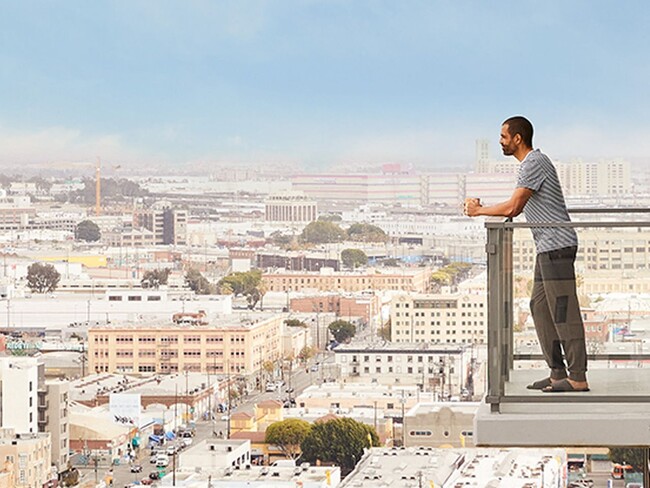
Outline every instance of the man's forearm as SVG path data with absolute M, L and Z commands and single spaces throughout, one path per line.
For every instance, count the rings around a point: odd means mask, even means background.
M 516 216 L 514 207 L 510 201 L 506 201 L 490 206 L 480 206 L 476 208 L 476 216 L 493 216 L 512 217 Z

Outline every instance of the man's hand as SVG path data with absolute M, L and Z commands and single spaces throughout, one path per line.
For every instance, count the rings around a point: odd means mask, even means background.
M 466 198 L 465 200 L 464 207 L 465 215 L 473 217 L 478 215 L 478 209 L 482 207 L 480 203 L 480 198 Z

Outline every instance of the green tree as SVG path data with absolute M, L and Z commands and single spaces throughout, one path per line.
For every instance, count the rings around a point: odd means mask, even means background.
M 149 288 L 158 289 L 162 285 L 168 285 L 168 279 L 171 273 L 171 269 L 167 268 L 161 269 L 149 270 L 144 273 L 141 283 L 142 288 Z
M 345 237 L 345 231 L 340 227 L 338 225 L 331 222 L 323 221 L 315 221 L 307 225 L 303 230 L 300 238 L 305 242 L 313 244 L 317 244 L 337 242 L 341 242 Z
M 448 285 L 451 283 L 451 276 L 447 272 L 440 270 L 432 273 L 430 279 L 433 285 L 438 287 Z
M 391 322 L 389 317 L 389 320 L 382 326 L 378 329 L 377 333 L 380 338 L 385 341 L 389 342 L 391 339 Z
M 203 276 L 201 272 L 194 268 L 190 268 L 185 275 L 185 281 L 188 287 L 194 291 L 198 295 L 206 295 L 213 294 L 215 290 L 213 285 Z
M 308 346 L 304 346 L 301 350 L 298 355 L 298 359 L 299 359 L 304 363 L 308 361 L 315 355 L 315 349 L 312 347 Z
M 350 418 L 338 418 L 323 422 L 316 422 L 311 429 L 301 444 L 302 460 L 315 464 L 319 461 L 326 463 L 332 463 L 341 467 L 343 473 L 347 474 L 354 469 L 356 464 L 364 454 L 364 449 L 380 445 L 378 435 L 372 427 Z
M 609 449 L 609 458 L 613 463 L 622 464 L 627 464 L 631 465 L 634 471 L 643 472 L 644 457 L 643 448 L 621 448 L 617 447 Z
M 348 342 L 356 333 L 356 329 L 355 325 L 347 321 L 341 320 L 336 320 L 331 323 L 328 327 L 329 331 L 331 332 L 337 342 L 341 343 Z
M 268 444 L 277 446 L 287 459 L 295 459 L 300 457 L 301 453 L 300 446 L 312 428 L 310 423 L 301 419 L 287 419 L 282 421 L 273 423 L 266 428 L 265 441 Z
M 35 177 L 31 177 L 28 181 L 34 183 L 35 183 L 36 188 L 45 192 L 45 193 L 49 193 L 53 183 L 51 181 L 40 176 L 33 176 Z
M 75 228 L 75 240 L 82 240 L 88 242 L 93 242 L 98 241 L 101 237 L 100 229 L 97 224 L 90 220 L 84 220 L 78 224 Z
M 266 292 L 266 285 L 263 283 L 261 270 L 252 270 L 247 272 L 235 272 L 221 279 L 218 284 L 220 288 L 225 285 L 229 286 L 235 296 L 245 296 L 251 311 L 263 297 Z
M 388 238 L 387 234 L 379 227 L 371 224 L 363 223 L 357 223 L 350 226 L 347 231 L 348 238 L 353 241 L 362 242 L 386 242 Z
M 289 235 L 283 234 L 279 231 L 275 231 L 269 236 L 272 243 L 275 245 L 285 249 L 291 247 L 295 238 L 293 235 Z
M 350 268 L 354 268 L 368 264 L 368 259 L 367 255 L 363 251 L 359 249 L 350 248 L 348 249 L 344 249 L 341 253 L 341 260 L 344 266 Z
M 60 280 L 61 276 L 52 264 L 34 263 L 28 267 L 27 274 L 27 285 L 33 293 L 42 293 L 51 292 L 55 290 Z
M 340 222 L 343 220 L 342 219 L 341 215 L 335 214 L 324 214 L 319 216 L 317 220 L 319 221 L 332 222 Z
M 307 324 L 303 321 L 298 319 L 287 319 L 283 322 L 289 327 L 299 327 L 308 328 Z

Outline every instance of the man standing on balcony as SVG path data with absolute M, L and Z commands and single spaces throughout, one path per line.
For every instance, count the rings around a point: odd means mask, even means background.
M 530 308 L 542 352 L 551 371 L 549 377 L 533 382 L 528 388 L 548 392 L 589 391 L 586 375 L 587 361 L 584 328 L 577 296 L 574 266 L 578 243 L 575 229 L 568 227 L 531 227 L 537 252 Z M 504 155 L 513 156 L 520 161 L 516 188 L 509 200 L 492 206 L 482 206 L 478 198 L 468 198 L 465 202 L 465 213 L 469 216 L 491 216 L 516 217 L 523 211 L 528 224 L 566 222 L 570 220 L 556 170 L 549 158 L 537 149 L 533 149 L 533 126 L 525 117 L 515 116 L 506 120 L 501 127 L 500 142 Z

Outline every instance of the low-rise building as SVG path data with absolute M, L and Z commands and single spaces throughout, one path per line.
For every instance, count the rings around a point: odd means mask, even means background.
M 333 313 L 337 316 L 344 317 L 351 317 L 360 318 L 364 323 L 369 324 L 375 319 L 379 317 L 381 310 L 381 297 L 376 293 L 350 294 L 328 293 L 321 294 L 295 297 L 291 297 L 289 307 L 291 312 L 314 313 Z
M 178 458 L 178 464 L 181 469 L 185 468 L 192 469 L 198 466 L 202 469 L 213 469 L 231 467 L 243 468 L 247 465 L 251 465 L 251 444 L 249 440 L 242 440 L 206 439 L 181 452 Z
M 53 474 L 50 464 L 51 458 L 51 445 L 49 433 L 16 433 L 14 429 L 3 427 L 0 431 L 0 458 L 4 463 L 5 478 L 9 478 L 11 488 L 22 488 L 47 487 L 50 482 L 55 482 L 56 478 Z
M 282 352 L 281 333 L 286 314 L 240 314 L 209 318 L 209 326 L 198 323 L 162 323 L 108 324 L 92 327 L 88 331 L 89 370 L 100 373 L 170 373 L 186 371 L 212 372 L 219 374 L 227 371 L 244 376 L 253 375 L 260 370 L 266 361 L 273 361 L 280 357 Z
M 264 273 L 264 279 L 267 284 L 269 291 L 298 292 L 325 291 L 340 291 L 357 292 L 369 290 L 384 290 L 405 291 L 425 293 L 429 290 L 429 281 L 430 269 L 425 267 L 417 268 L 381 269 L 370 269 L 348 272 L 336 272 L 331 269 L 321 268 L 320 272 L 307 272 L 277 271 Z
M 405 294 L 394 297 L 391 303 L 391 342 L 463 344 L 482 344 L 487 343 L 487 297 L 485 293 L 460 292 L 451 294 L 433 294 L 423 295 Z
M 496 486 L 550 488 L 566 485 L 567 456 L 563 449 L 542 448 L 530 449 L 436 449 L 425 447 L 401 449 L 393 449 L 373 447 L 369 449 L 353 471 L 344 480 L 340 487 L 353 488 L 374 488 L 381 486 L 428 487 L 453 487 L 470 486 L 480 488 L 488 488 Z
M 478 351 L 466 345 L 458 345 L 419 343 L 385 343 L 377 344 L 352 342 L 354 343 L 340 345 L 334 350 L 336 364 L 340 366 L 341 381 L 354 384 L 358 383 L 391 386 L 395 388 L 409 386 L 434 393 L 436 398 L 444 398 L 461 394 L 462 388 L 466 388 Z
M 317 204 L 316 200 L 310 198 L 300 191 L 292 191 L 269 195 L 265 202 L 265 220 L 272 222 L 307 223 L 317 220 Z
M 405 413 L 420 402 L 434 402 L 433 392 L 422 392 L 416 386 L 392 386 L 380 385 L 373 383 L 357 384 L 345 383 L 324 383 L 320 385 L 313 385 L 306 388 L 301 394 L 296 397 L 296 407 L 307 410 L 320 409 L 336 415 L 342 415 L 351 409 L 368 408 L 377 409 L 378 412 L 384 412 L 384 416 L 395 418 L 402 418 Z
M 243 469 L 236 469 L 232 467 L 210 469 L 201 466 L 176 470 L 175 475 L 167 474 L 158 485 L 164 487 L 175 486 L 181 488 L 204 488 L 208 486 L 215 488 L 286 488 L 290 487 L 313 488 L 337 488 L 341 482 L 341 472 L 339 467 L 333 466 L 312 466 L 307 463 L 301 463 L 295 467 L 273 466 L 247 466 Z
M 407 447 L 474 447 L 473 435 L 474 425 L 474 419 L 479 403 L 471 402 L 444 402 L 426 403 L 422 402 L 416 405 L 406 413 L 404 418 L 403 445 Z

